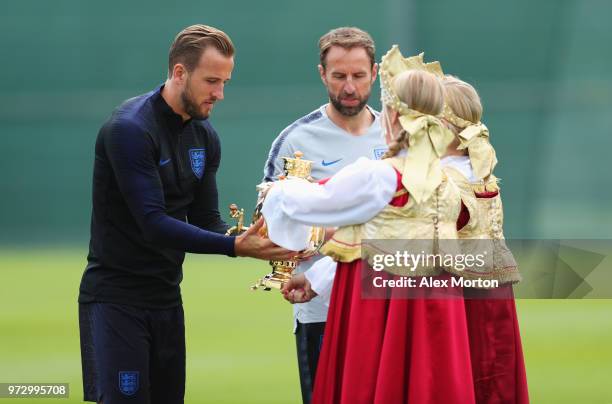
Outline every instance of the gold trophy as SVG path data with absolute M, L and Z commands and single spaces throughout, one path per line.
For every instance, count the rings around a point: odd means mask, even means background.
M 281 289 L 286 282 L 291 278 L 293 271 L 297 266 L 299 259 L 314 255 L 323 243 L 325 231 L 323 227 L 311 227 L 309 246 L 295 259 L 283 261 L 278 261 L 272 260 L 269 262 L 272 267 L 272 272 L 257 281 L 251 288 L 253 290 L 262 289 L 266 291 L 273 289 Z M 279 175 L 279 180 L 298 178 L 306 179 L 312 181 L 311 173 L 312 161 L 302 159 L 303 153 L 298 151 L 294 153 L 294 158 L 283 157 L 284 163 L 284 175 Z M 247 229 L 244 225 L 244 209 L 239 209 L 234 203 L 230 207 L 230 217 L 237 219 L 237 224 L 227 231 L 226 235 L 239 234 Z M 259 193 L 257 203 L 253 214 L 252 223 L 254 223 L 261 218 L 261 211 L 267 192 L 273 183 L 269 182 L 260 184 L 256 187 Z M 267 237 L 267 229 L 265 223 L 260 232 L 261 237 Z
M 303 251 L 293 260 L 278 261 L 272 260 L 269 262 L 272 267 L 272 272 L 259 279 L 256 284 L 251 287 L 254 291 L 260 288 L 266 291 L 273 289 L 281 289 L 286 282 L 290 279 L 300 259 L 306 257 L 314 255 L 323 243 L 325 231 L 323 227 L 311 227 L 309 246 Z M 311 176 L 312 161 L 302 159 L 304 153 L 296 151 L 293 158 L 287 157 L 283 157 L 284 163 L 283 170 L 285 174 L 278 177 L 280 181 L 287 179 L 298 178 L 305 179 L 309 181 L 313 180 Z M 258 201 L 253 218 L 254 222 L 261 217 L 261 210 L 267 191 L 270 187 L 272 183 L 263 183 L 258 186 L 259 196 Z

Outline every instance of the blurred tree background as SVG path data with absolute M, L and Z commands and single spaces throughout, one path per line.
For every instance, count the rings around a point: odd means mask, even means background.
M 248 210 L 254 205 L 255 191 L 271 141 L 284 127 L 326 101 L 326 93 L 317 75 L 318 38 L 334 26 L 355 25 L 369 31 L 377 42 L 377 58 L 396 42 L 406 55 L 424 51 L 428 60 L 441 60 L 446 71 L 473 83 L 480 92 L 485 106 L 484 121 L 489 127 L 500 161 L 497 172 L 503 183 L 507 236 L 521 237 L 609 238 L 612 234 L 612 192 L 608 153 L 612 148 L 612 89 L 608 66 L 612 59 L 609 44 L 612 40 L 608 22 L 612 4 L 604 0 L 485 1 L 407 0 L 332 2 L 241 1 L 226 5 L 186 1 L 174 4 L 157 0 L 146 2 L 11 2 L 4 5 L 0 21 L 0 46 L 3 51 L 2 84 L 0 88 L 0 193 L 0 245 L 71 243 L 86 247 L 89 229 L 93 148 L 97 132 L 114 107 L 129 97 L 149 91 L 165 79 L 169 44 L 179 30 L 192 23 L 206 23 L 227 31 L 237 46 L 236 67 L 224 101 L 217 105 L 211 119 L 222 139 L 223 157 L 219 178 L 221 212 L 226 216 L 227 205 L 235 201 Z M 380 107 L 378 83 L 369 103 L 376 108 Z

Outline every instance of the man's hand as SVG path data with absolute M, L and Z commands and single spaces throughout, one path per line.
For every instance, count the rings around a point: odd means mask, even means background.
M 291 303 L 304 303 L 309 301 L 317 295 L 315 291 L 311 289 L 311 285 L 309 281 L 305 276 L 303 272 L 299 274 L 295 275 L 285 284 L 281 290 L 284 298 Z
M 280 247 L 273 243 L 270 239 L 261 237 L 258 233 L 264 223 L 264 219 L 260 218 L 256 223 L 250 226 L 246 232 L 236 237 L 235 242 L 235 252 L 237 256 L 243 256 L 267 260 L 289 260 L 296 256 L 297 252 Z

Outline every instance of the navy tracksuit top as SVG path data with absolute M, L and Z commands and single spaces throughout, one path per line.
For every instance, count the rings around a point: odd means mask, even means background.
M 193 120 L 185 121 L 170 108 L 161 95 L 163 86 L 154 91 L 128 100 L 118 107 L 100 130 L 96 141 L 93 180 L 93 205 L 88 263 L 81 281 L 79 303 L 100 302 L 119 303 L 148 308 L 167 308 L 181 304 L 180 287 L 185 252 L 234 255 L 234 238 L 222 235 L 228 227 L 221 219 L 218 208 L 218 196 L 215 176 L 220 163 L 221 152 L 218 135 L 207 120 Z

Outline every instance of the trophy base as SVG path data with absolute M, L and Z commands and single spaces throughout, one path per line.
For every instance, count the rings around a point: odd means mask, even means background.
M 251 287 L 252 290 L 260 289 L 265 291 L 269 291 L 273 289 L 281 290 L 284 285 L 287 281 L 286 279 L 279 279 L 273 276 L 273 274 L 268 274 L 263 278 L 259 280 L 256 284 Z
M 273 271 L 257 281 L 257 283 L 250 288 L 253 290 L 261 289 L 267 291 L 274 289 L 280 290 L 291 277 L 293 272 L 298 263 L 294 261 L 270 261 L 270 263 L 273 267 Z

